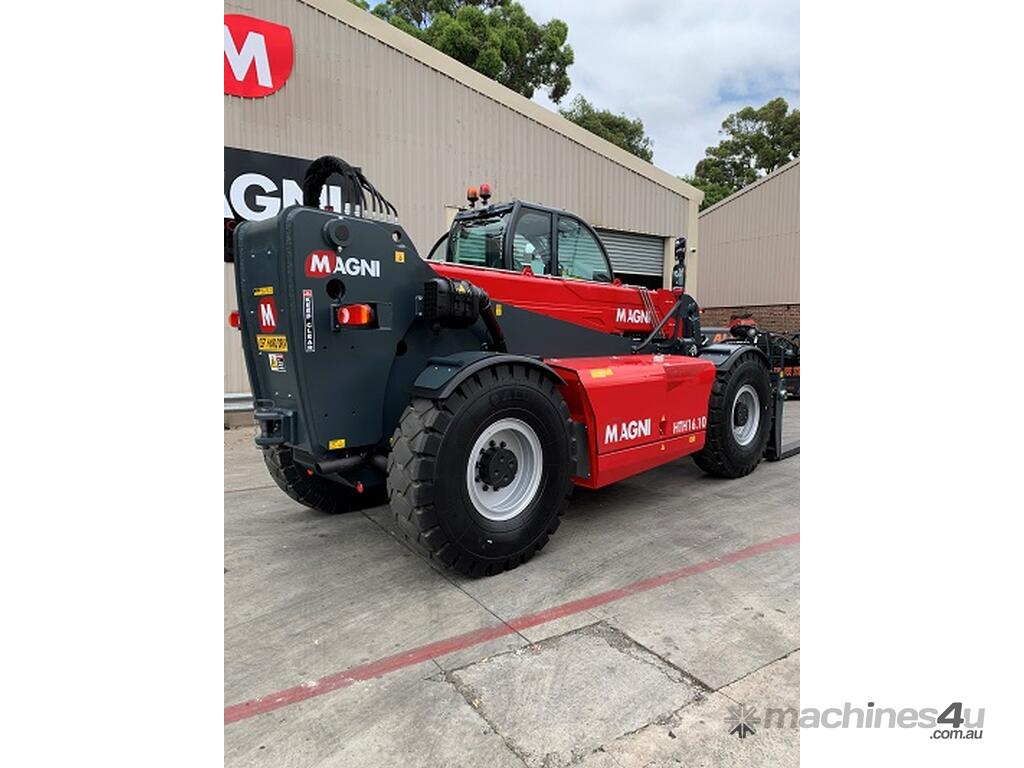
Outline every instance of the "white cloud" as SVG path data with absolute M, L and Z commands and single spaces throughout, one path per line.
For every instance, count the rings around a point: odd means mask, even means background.
M 555 16 L 566 21 L 576 61 L 569 71 L 573 87 L 562 103 L 564 107 L 579 92 L 599 108 L 641 118 L 654 144 L 654 164 L 676 175 L 690 174 L 707 146 L 718 144 L 720 122 L 731 112 L 748 105 L 758 106 L 777 96 L 784 96 L 792 106 L 799 106 L 799 1 L 793 0 L 520 0 L 534 19 L 541 23 Z M 541 91 L 533 100 L 551 109 L 556 108 Z

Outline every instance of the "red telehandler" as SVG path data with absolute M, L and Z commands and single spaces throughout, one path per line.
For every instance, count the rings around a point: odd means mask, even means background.
M 557 528 L 574 485 L 596 489 L 690 454 L 707 474 L 736 479 L 753 471 L 766 453 L 779 399 L 763 351 L 742 342 L 702 345 L 698 306 L 680 290 L 655 290 L 625 285 L 616 279 L 603 244 L 588 224 L 571 213 L 519 201 L 491 205 L 485 184 L 456 217 L 445 243 L 422 260 L 397 219 L 397 212 L 357 168 L 329 155 L 312 163 L 303 183 L 304 202 L 263 221 L 242 223 L 230 234 L 228 252 L 235 265 L 239 313 L 232 318 L 241 331 L 259 431 L 257 438 L 272 478 L 291 498 L 321 511 L 340 512 L 388 498 L 400 531 L 430 555 L 468 575 L 491 575 L 520 565 L 542 548 Z M 343 210 L 319 209 L 323 184 L 335 174 L 342 179 Z

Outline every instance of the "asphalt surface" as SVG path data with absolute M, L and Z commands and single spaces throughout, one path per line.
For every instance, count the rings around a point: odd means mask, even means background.
M 225 431 L 225 763 L 229 766 L 530 766 L 643 766 L 798 765 L 798 730 L 764 725 L 757 719 L 769 708 L 799 707 L 799 457 L 762 465 L 749 477 L 729 482 L 706 477 L 686 458 L 596 492 L 577 491 L 560 528 L 545 549 L 524 567 L 489 579 L 468 580 L 412 552 L 394 536 L 387 506 L 339 516 L 322 515 L 294 503 L 273 484 L 252 441 L 252 427 Z M 799 403 L 786 404 L 786 440 L 799 436 Z M 754 729 L 737 728 L 739 716 Z

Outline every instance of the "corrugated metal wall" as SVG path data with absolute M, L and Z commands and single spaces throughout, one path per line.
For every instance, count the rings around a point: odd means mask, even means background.
M 644 275 L 661 276 L 664 270 L 664 238 L 603 230 L 597 231 L 604 244 L 616 273 L 623 273 Z
M 686 233 L 688 200 L 674 192 L 347 25 L 295 0 L 255 0 L 225 3 L 225 13 L 244 13 L 289 26 L 295 43 L 294 70 L 285 87 L 265 99 L 247 99 L 225 96 L 225 146 L 310 158 L 329 152 L 358 165 L 400 212 L 402 222 L 420 251 L 426 251 L 445 228 L 445 203 L 460 203 L 468 184 L 489 181 L 498 201 L 518 197 L 574 211 L 595 226 L 667 237 Z M 236 333 L 226 335 L 225 392 L 243 392 L 248 390 Z M 227 310 L 235 307 L 230 283 L 225 290 Z M 229 266 L 225 280 L 233 280 Z
M 799 158 L 770 175 L 701 213 L 699 217 L 700 245 L 700 281 L 696 298 L 703 307 L 781 304 L 800 303 L 799 266 L 800 241 L 799 237 L 800 187 Z

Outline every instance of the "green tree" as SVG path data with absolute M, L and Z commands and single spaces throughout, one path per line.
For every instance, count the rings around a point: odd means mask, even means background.
M 365 0 L 348 0 L 350 2 L 363 10 L 369 10 L 369 3 Z
M 567 25 L 557 18 L 540 25 L 531 18 L 520 4 L 511 0 L 388 0 L 373 7 L 373 13 L 413 36 L 528 98 L 539 88 L 547 88 L 549 98 L 557 104 L 571 87 L 567 69 L 574 61 L 573 49 L 567 43 Z
M 723 122 L 720 132 L 726 136 L 716 147 L 707 147 L 705 158 L 697 163 L 693 176 L 685 180 L 709 192 L 701 208 L 714 204 L 723 189 L 730 194 L 798 157 L 800 148 L 799 127 L 799 109 L 790 110 L 785 98 L 778 97 L 758 108 L 748 107 L 729 115 Z
M 732 194 L 735 190 L 721 183 L 713 182 L 694 176 L 682 176 L 681 179 L 706 193 L 699 210 L 702 210 L 718 202 Z
M 577 95 L 568 109 L 559 109 L 560 114 L 571 121 L 648 162 L 653 158 L 653 142 L 645 134 L 642 120 L 629 118 L 623 114 L 617 115 L 608 110 L 598 110 L 581 95 Z

